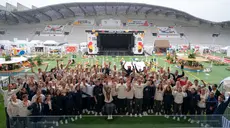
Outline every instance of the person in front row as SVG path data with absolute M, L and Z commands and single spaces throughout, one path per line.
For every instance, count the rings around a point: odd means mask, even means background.
M 108 116 L 109 117 L 106 119 L 110 120 L 114 118 L 112 116 L 115 106 L 113 103 L 113 100 L 111 91 L 111 87 L 109 86 L 104 86 L 103 89 L 104 99 L 105 105 L 105 109 Z

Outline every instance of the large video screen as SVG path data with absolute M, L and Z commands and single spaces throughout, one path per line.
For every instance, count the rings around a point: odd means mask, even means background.
M 134 39 L 133 34 L 109 34 L 105 33 L 107 34 L 99 34 L 98 39 L 99 37 L 98 42 L 98 46 L 103 49 L 128 49 L 133 46 L 132 45 L 134 40 L 132 39 Z

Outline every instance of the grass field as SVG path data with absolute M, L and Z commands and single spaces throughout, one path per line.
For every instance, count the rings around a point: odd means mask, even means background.
M 114 121 L 109 122 L 104 119 L 98 118 L 100 119 L 94 118 L 84 118 L 80 121 L 77 121 L 73 124 L 63 125 L 63 128 L 69 127 L 70 128 L 77 126 L 79 128 L 88 128 L 92 127 L 97 128 L 104 128 L 102 127 L 111 128 L 117 127 L 121 128 L 125 128 L 130 127 L 128 128 L 152 127 L 150 128 L 158 127 L 162 128 L 167 127 L 193 127 L 193 125 L 186 123 L 188 122 L 182 122 L 184 121 L 179 122 L 169 119 L 166 120 L 164 117 L 144 117 L 142 118 L 119 118 L 112 120 Z M 126 56 L 122 57 L 120 56 L 116 57 L 106 56 L 99 56 L 92 58 L 82 58 L 81 56 L 77 56 L 75 60 L 77 64 L 80 63 L 84 64 L 87 62 L 90 64 L 94 64 L 97 62 L 100 64 L 104 62 L 111 62 L 113 66 L 113 64 L 120 65 L 120 61 L 122 58 L 126 61 L 130 61 L 134 58 L 138 58 L 140 60 L 147 61 L 145 60 L 149 61 L 152 59 L 156 58 L 157 60 L 158 65 L 159 65 L 165 68 L 170 67 L 172 72 L 179 68 L 175 67 L 175 65 L 169 64 L 165 62 L 165 56 L 157 57 L 159 56 L 140 57 L 142 56 Z M 189 77 L 189 79 L 193 81 L 194 79 L 203 80 L 206 82 L 211 83 L 218 83 L 225 78 L 230 76 L 230 71 L 225 70 L 227 69 L 225 68 L 229 66 L 214 66 L 213 64 L 212 71 L 213 72 L 207 73 L 201 73 L 191 72 L 185 71 L 185 75 Z M 0 96 L 0 128 L 4 128 L 5 126 L 5 115 L 2 96 L 1 98 Z M 56 66 L 56 61 L 44 61 L 49 64 L 48 70 Z M 68 60 L 71 56 L 69 54 L 68 57 L 64 59 L 61 63 L 67 64 Z M 47 66 L 45 65 L 41 65 L 43 66 L 35 67 L 33 71 L 37 71 L 38 67 L 43 69 Z M 206 67 L 209 67 L 210 65 L 211 64 L 205 63 L 202 64 Z M 70 66 L 74 68 L 75 65 Z

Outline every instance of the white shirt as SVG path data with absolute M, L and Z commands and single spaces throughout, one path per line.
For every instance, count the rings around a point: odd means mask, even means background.
M 178 104 L 182 104 L 183 102 L 183 98 L 188 96 L 187 95 L 187 94 L 183 92 L 172 91 L 174 92 L 172 93 L 174 97 L 174 102 Z
M 155 100 L 159 101 L 163 101 L 163 90 L 160 90 L 156 89 L 155 94 Z
M 134 87 L 134 94 L 135 98 L 139 99 L 143 98 L 143 90 L 145 86 L 146 85 L 140 84 L 142 85 L 135 84 Z
M 93 96 L 93 90 L 95 86 L 95 85 L 86 84 L 86 93 L 90 95 L 92 98 Z
M 2 94 L 4 99 L 4 107 L 7 107 L 8 104 L 12 95 L 17 93 L 18 92 L 23 88 L 23 84 L 21 84 L 17 89 L 13 90 L 11 90 L 10 92 L 7 90 L 3 90 L 1 85 L 0 87 L 0 94 Z
M 16 102 L 10 101 L 7 107 L 7 112 L 10 118 L 11 117 L 15 117 L 15 116 L 19 115 L 19 110 L 20 112 L 19 107 L 19 105 L 21 101 L 22 100 L 17 99 L 17 101 Z
M 133 99 L 134 95 L 134 89 L 132 85 L 131 88 L 129 91 L 126 91 L 126 98 L 129 99 Z M 128 87 L 127 86 L 127 88 L 128 88 Z
M 208 96 L 206 93 L 204 95 L 200 94 L 200 99 L 201 99 L 198 103 L 198 107 L 202 108 L 206 108 L 206 104 L 205 101 L 207 100 Z
M 80 87 L 82 91 L 82 92 L 87 93 L 87 89 L 86 86 L 84 86 L 81 82 Z M 88 97 L 86 95 L 82 95 L 83 98 Z
M 31 105 L 31 102 L 28 100 L 27 104 L 25 106 L 23 100 L 21 103 L 20 101 L 19 107 L 19 111 L 20 109 L 19 114 L 20 117 L 25 117 L 31 114 L 31 112 L 26 108 Z
M 126 86 L 123 84 L 124 85 L 118 84 L 116 87 L 118 95 L 118 99 L 125 99 L 126 98 L 125 94 L 126 90 Z

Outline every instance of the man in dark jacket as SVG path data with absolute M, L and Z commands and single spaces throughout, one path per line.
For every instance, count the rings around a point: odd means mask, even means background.
M 95 83 L 96 86 L 95 86 L 93 90 L 93 94 L 95 101 L 96 105 L 95 106 L 96 111 L 95 115 L 99 114 L 102 115 L 102 109 L 104 101 L 103 89 L 103 85 L 101 84 L 99 80 L 98 79 Z
M 37 122 L 41 120 L 41 117 L 35 117 L 38 116 L 42 116 L 44 113 L 44 104 L 42 102 L 42 97 L 40 96 L 38 96 L 36 100 L 36 102 L 35 102 L 28 107 L 28 110 L 32 110 L 31 111 L 32 114 L 30 115 L 34 116 L 30 119 L 35 123 L 36 127 L 38 124 Z
M 154 109 L 152 108 L 151 107 L 151 102 L 153 101 L 150 99 L 154 97 L 156 88 L 155 85 L 151 85 L 152 82 L 151 81 L 147 81 L 146 85 L 147 83 L 147 85 L 143 90 L 143 111 L 144 115 L 147 115 L 147 111 L 150 115 L 151 109 Z
M 195 114 L 196 116 L 196 111 L 198 110 L 197 103 L 198 105 L 198 101 L 200 101 L 200 94 L 199 96 L 194 88 L 192 88 L 191 91 L 190 90 L 187 94 L 189 95 L 187 95 L 189 102 L 189 112 L 191 116 L 191 119 L 188 120 L 192 122 L 190 123 L 194 123 L 194 119 L 193 121 L 192 117 L 193 119 Z
M 213 115 L 212 116 L 212 120 L 215 120 L 211 122 L 211 125 L 215 127 L 223 127 L 221 126 L 222 124 L 222 120 L 221 122 L 222 116 L 223 115 L 225 111 L 228 106 L 228 105 L 230 102 L 230 92 L 229 94 L 229 99 L 228 97 L 227 101 L 225 101 L 225 97 L 224 95 L 220 95 L 218 98 L 218 104 L 215 110 L 214 111 Z

